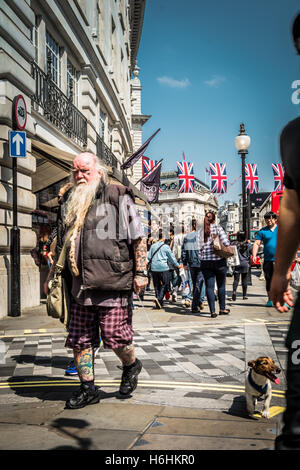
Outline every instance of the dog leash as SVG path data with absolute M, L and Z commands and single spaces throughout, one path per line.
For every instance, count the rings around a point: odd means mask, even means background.
M 166 349 L 170 351 L 170 352 L 169 358 L 173 359 L 180 368 L 187 374 L 191 376 L 197 376 L 202 378 L 206 378 L 219 379 L 229 377 L 236 377 L 248 371 L 248 367 L 244 370 L 234 374 L 227 374 L 216 376 L 210 376 L 201 374 L 197 372 L 192 372 L 187 369 L 183 366 L 182 367 L 181 363 L 176 361 L 176 357 L 174 355 L 172 348 L 165 343 L 164 339 L 156 335 L 155 330 L 152 334 L 157 339 L 161 342 L 162 342 Z M 156 329 L 153 324 L 150 317 L 149 316 L 141 298 L 139 294 L 137 294 L 141 307 L 143 308 L 146 314 L 148 321 L 151 325 L 153 329 L 154 330 Z

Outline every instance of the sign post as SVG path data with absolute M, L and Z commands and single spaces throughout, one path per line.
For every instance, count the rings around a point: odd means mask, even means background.
M 17 129 L 19 130 L 9 132 L 9 154 L 12 159 L 13 194 L 13 223 L 11 231 L 11 244 L 10 248 L 11 262 L 11 290 L 10 309 L 9 316 L 16 317 L 21 316 L 20 267 L 20 230 L 18 226 L 17 193 L 17 158 L 20 157 L 26 158 L 26 132 L 24 132 L 27 119 L 27 112 L 25 99 L 22 95 L 18 95 L 13 99 L 12 116 L 13 129 Z

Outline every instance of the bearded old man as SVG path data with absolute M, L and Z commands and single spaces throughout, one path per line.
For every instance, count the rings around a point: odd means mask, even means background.
M 57 245 L 57 255 L 61 250 L 66 234 L 71 228 L 72 234 L 70 238 L 66 266 L 66 272 L 71 293 L 71 310 L 66 347 L 73 349 L 75 363 L 81 384 L 80 388 L 66 401 L 66 407 L 73 409 L 96 403 L 100 401 L 100 393 L 94 382 L 94 351 L 99 345 L 99 327 L 104 347 L 113 350 L 122 362 L 123 371 L 119 393 L 125 396 L 133 392 L 137 385 L 137 378 L 142 368 L 142 363 L 134 355 L 131 301 L 132 292 L 139 293 L 147 284 L 146 258 L 147 252 L 144 231 L 135 208 L 133 194 L 129 188 L 115 184 L 106 184 L 106 173 L 95 154 L 83 153 L 76 156 L 73 163 L 71 182 L 67 187 L 65 192 L 60 198 L 60 208 L 58 218 Z

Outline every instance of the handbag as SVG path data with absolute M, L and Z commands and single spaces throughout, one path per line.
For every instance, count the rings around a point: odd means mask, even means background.
M 297 261 L 294 268 L 292 272 L 291 270 L 290 281 L 290 286 L 296 290 L 299 290 L 300 288 L 300 267 L 298 262 Z
M 222 242 L 218 234 L 214 234 L 213 236 L 212 234 L 213 242 L 213 250 L 216 255 L 222 258 L 226 259 L 232 256 L 234 256 L 235 252 L 235 250 L 234 246 L 225 246 Z
M 66 259 L 67 245 L 73 230 L 70 230 L 66 236 L 65 241 L 63 246 L 59 257 L 54 269 L 54 274 L 53 278 L 48 283 L 48 292 L 46 304 L 48 317 L 58 318 L 67 328 L 68 324 L 70 315 L 70 295 L 67 284 L 64 274 L 65 263 Z

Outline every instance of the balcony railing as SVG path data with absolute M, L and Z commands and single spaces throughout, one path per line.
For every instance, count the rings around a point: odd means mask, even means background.
M 47 119 L 66 135 L 77 143 L 83 146 L 87 145 L 87 120 L 83 114 L 77 109 L 72 102 L 72 89 L 69 98 L 62 92 L 52 79 L 51 73 L 46 73 L 39 68 L 37 64 L 33 61 L 32 66 L 32 76 L 35 81 L 35 94 L 31 97 L 35 104 L 34 109 L 42 113 L 46 119 Z
M 118 160 L 116 157 L 109 148 L 104 142 L 101 137 L 97 134 L 96 143 L 96 149 L 97 155 L 106 165 L 117 168 L 118 166 Z

